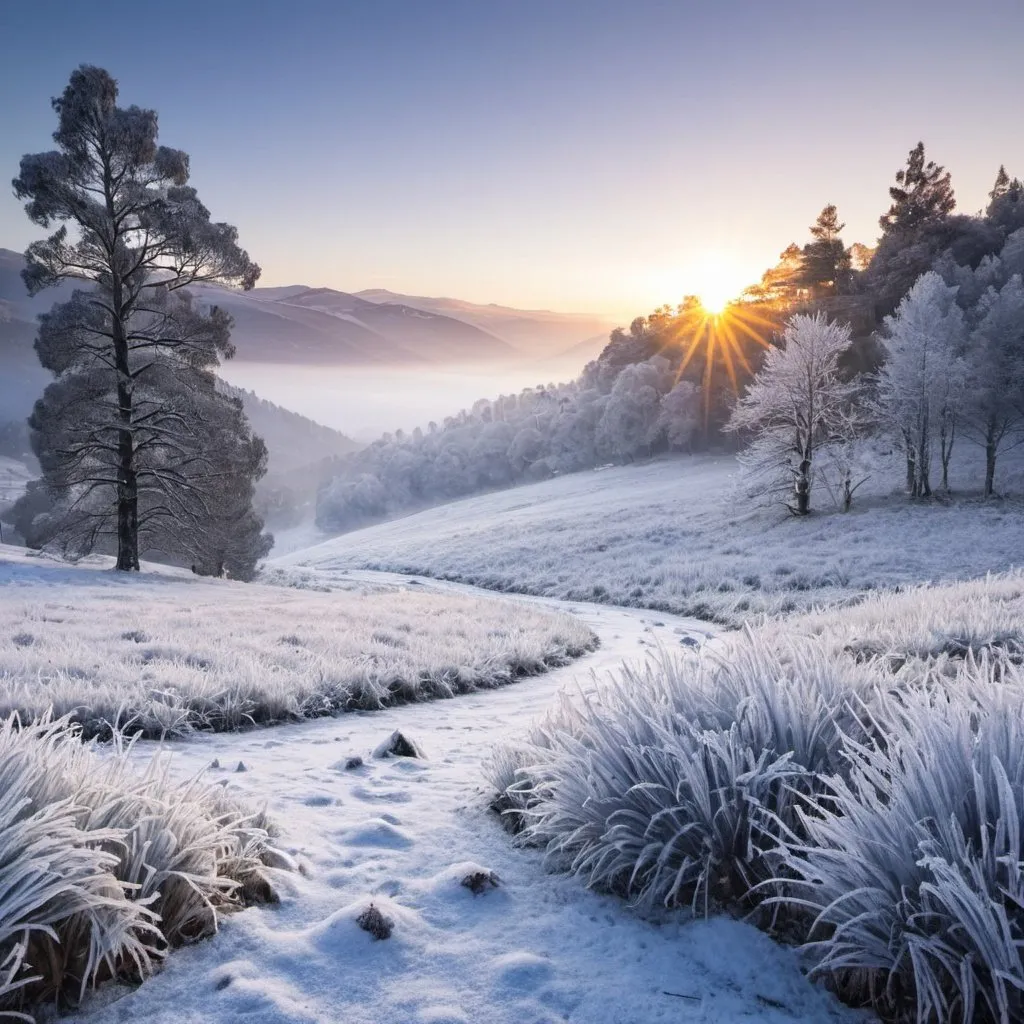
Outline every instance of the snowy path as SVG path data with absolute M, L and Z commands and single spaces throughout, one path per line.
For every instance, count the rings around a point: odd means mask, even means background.
M 274 872 L 283 903 L 231 916 L 216 939 L 174 953 L 164 970 L 135 992 L 104 990 L 74 1019 L 100 1022 L 336 1022 L 343 1024 L 532 1024 L 563 1021 L 591 1024 L 760 1021 L 775 1024 L 860 1019 L 801 976 L 794 954 L 743 923 L 722 919 L 652 925 L 633 916 L 619 901 L 588 892 L 576 880 L 544 873 L 538 852 L 515 848 L 486 807 L 488 792 L 478 766 L 494 744 L 523 730 L 563 686 L 642 654 L 650 644 L 678 645 L 680 633 L 703 632 L 704 624 L 641 610 L 571 604 L 601 637 L 602 648 L 569 667 L 489 693 L 244 733 L 206 736 L 173 747 L 175 772 L 189 775 L 218 758 L 221 775 L 241 794 L 266 802 L 283 831 L 278 843 L 299 861 L 301 873 Z M 424 746 L 428 760 L 370 759 L 369 751 L 397 727 L 406 731 Z M 353 922 L 370 897 L 396 921 L 393 937 L 375 942 Z M 459 883 L 469 861 L 498 873 L 502 888 L 475 897 Z M 348 573 L 346 577 L 407 585 L 408 578 L 378 573 Z M 423 580 L 424 588 L 463 591 L 471 588 Z M 346 772 L 345 758 L 358 753 L 366 765 Z M 150 757 L 155 745 L 143 744 L 137 756 Z

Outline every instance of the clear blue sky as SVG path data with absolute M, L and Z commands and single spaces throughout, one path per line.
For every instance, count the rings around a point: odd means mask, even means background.
M 651 0 L 367 0 L 363 2 L 181 0 L 173 4 L 39 0 L 0 4 L 0 177 L 13 178 L 21 153 L 48 149 L 55 120 L 49 105 L 77 63 L 101 64 L 120 81 L 122 101 L 158 109 L 162 141 L 192 154 L 193 182 L 217 219 L 232 221 L 264 271 L 263 284 L 307 283 L 353 290 L 372 286 L 520 305 L 608 312 L 625 319 L 721 277 L 738 288 L 758 275 L 790 240 L 805 241 L 807 226 L 827 201 L 838 204 L 849 241 L 873 242 L 894 173 L 918 139 L 952 172 L 961 210 L 979 210 L 1000 163 L 1024 176 L 1024 4 L 1019 0 L 927 0 L 655 2 Z M 0 246 L 19 249 L 38 234 L 7 190 L 0 200 Z

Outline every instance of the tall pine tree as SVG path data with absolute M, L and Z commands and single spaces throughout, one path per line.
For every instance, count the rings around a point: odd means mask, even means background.
M 889 192 L 892 203 L 888 211 L 879 220 L 884 234 L 913 232 L 927 223 L 942 219 L 952 213 L 956 205 L 950 173 L 933 161 L 926 160 L 923 142 L 919 142 L 909 153 L 906 167 L 899 170 L 896 175 L 896 184 L 890 187 Z
M 842 242 L 841 233 L 845 225 L 839 222 L 836 205 L 829 204 L 822 210 L 810 231 L 813 241 L 804 246 L 802 253 L 802 275 L 804 283 L 819 292 L 838 294 L 843 291 L 848 283 L 850 272 L 850 254 Z
M 52 506 L 32 528 L 39 542 L 54 541 L 77 553 L 116 546 L 117 569 L 138 570 L 141 550 L 183 558 L 202 555 L 209 547 L 207 535 L 234 522 L 240 536 L 249 536 L 246 558 L 235 558 L 238 576 L 247 574 L 269 544 L 251 508 L 252 483 L 265 469 L 265 447 L 251 432 L 237 404 L 217 390 L 215 372 L 221 358 L 231 357 L 230 318 L 221 309 L 200 309 L 186 288 L 210 281 L 252 288 L 261 270 L 238 245 L 235 227 L 213 222 L 189 182 L 189 158 L 184 152 L 157 145 L 157 113 L 117 104 L 118 84 L 103 69 L 82 65 L 53 104 L 58 120 L 55 151 L 24 156 L 13 186 L 31 220 L 44 228 L 61 225 L 49 238 L 29 245 L 23 277 L 31 294 L 68 278 L 85 286 L 42 318 L 35 351 L 56 377 L 37 404 L 29 425 Z M 213 557 L 214 570 L 226 560 Z

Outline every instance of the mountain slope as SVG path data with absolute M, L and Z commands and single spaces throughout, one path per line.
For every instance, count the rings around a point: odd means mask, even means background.
M 563 313 L 546 310 L 525 310 L 493 304 L 477 304 L 453 298 L 403 295 L 383 289 L 368 289 L 354 293 L 356 297 L 380 304 L 400 304 L 458 319 L 490 332 L 530 356 L 549 356 L 563 353 L 571 347 L 598 336 L 604 338 L 616 324 L 611 318 L 586 314 Z
M 233 335 L 238 361 L 287 364 L 340 366 L 405 365 L 429 365 L 511 359 L 516 356 L 515 348 L 486 330 L 464 320 L 398 303 L 375 303 L 334 289 L 314 289 L 299 285 L 242 292 L 215 286 L 198 286 L 191 290 L 202 303 L 223 307 L 235 320 Z M 68 298 L 77 285 L 69 281 L 29 298 L 19 275 L 25 262 L 20 254 L 0 248 L 0 324 L 21 324 L 19 328 L 6 327 L 0 346 L 14 345 L 10 333 L 32 336 L 36 316 Z
M 316 288 L 278 298 L 278 304 L 321 311 L 367 327 L 383 337 L 390 338 L 418 357 L 437 362 L 507 358 L 514 358 L 517 350 L 493 334 L 461 319 L 398 302 L 371 302 L 355 295 L 326 288 Z

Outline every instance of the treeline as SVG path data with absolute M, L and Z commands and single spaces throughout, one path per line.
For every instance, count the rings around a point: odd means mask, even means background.
M 738 398 L 755 378 L 767 355 L 785 345 L 784 328 L 796 314 L 821 315 L 842 325 L 846 339 L 836 357 L 837 380 L 857 380 L 861 398 L 873 389 L 887 360 L 893 374 L 901 364 L 892 316 L 915 282 L 932 270 L 956 293 L 955 304 L 965 320 L 950 355 L 929 351 L 929 379 L 943 380 L 946 356 L 954 359 L 958 395 L 979 394 L 984 359 L 996 359 L 990 337 L 996 317 L 1010 317 L 1024 220 L 1024 185 L 1000 167 L 985 211 L 976 217 L 957 213 L 950 173 L 929 159 L 919 142 L 896 175 L 876 248 L 844 243 L 837 207 L 825 205 L 803 246 L 792 242 L 777 263 L 719 318 L 708 315 L 693 296 L 676 307 L 665 306 L 612 333 L 605 349 L 572 383 L 539 387 L 492 401 L 485 400 L 429 429 L 387 434 L 364 450 L 337 460 L 317 499 L 317 523 L 325 530 L 346 530 L 415 508 L 491 489 L 671 450 L 687 450 L 736 444 L 753 425 L 729 427 Z M 931 486 L 924 451 L 937 450 L 948 471 L 947 441 L 931 439 L 933 434 L 987 436 L 988 492 L 994 487 L 993 457 L 1013 443 L 1016 435 L 1000 412 L 982 428 L 982 413 L 937 414 L 929 403 L 918 413 L 927 420 L 927 443 L 918 442 L 912 491 L 927 493 Z M 872 396 L 870 406 L 847 407 L 842 429 L 832 428 L 828 450 L 836 461 L 832 477 L 840 495 L 856 485 L 858 444 L 871 420 L 875 434 L 888 428 L 906 449 L 907 433 L 923 428 L 896 422 Z M 772 478 L 792 485 L 792 437 L 771 445 Z M 926 299 L 920 295 L 898 321 L 908 325 Z M 1005 365 L 1000 372 L 1007 381 L 1013 375 Z M 1004 299 L 989 295 L 1009 287 Z
M 985 214 L 978 217 L 954 216 L 950 175 L 925 159 L 919 145 L 892 190 L 893 205 L 881 221 L 883 235 L 877 251 L 860 279 L 851 279 L 883 314 L 907 280 L 909 286 L 876 332 L 880 358 L 872 372 L 852 373 L 847 357 L 853 342 L 850 325 L 829 319 L 821 308 L 812 316 L 796 314 L 789 320 L 780 346 L 774 347 L 739 401 L 726 428 L 750 441 L 741 457 L 753 495 L 779 496 L 796 515 L 810 512 L 813 488 L 822 483 L 843 510 L 850 508 L 857 487 L 893 462 L 877 456 L 887 449 L 896 452 L 907 494 L 915 498 L 929 497 L 937 487 L 948 490 L 954 447 L 965 440 L 976 447 L 984 468 L 983 495 L 995 494 L 998 457 L 1024 442 L 1024 185 L 1000 168 Z
M 670 359 L 656 355 L 611 374 L 600 360 L 590 364 L 575 382 L 524 389 L 521 393 L 476 402 L 472 409 L 407 434 L 399 430 L 336 462 L 333 475 L 319 490 L 316 523 L 325 530 L 348 530 L 410 508 L 432 504 L 483 491 L 668 450 L 688 448 L 698 422 L 699 391 L 690 381 L 678 379 Z

